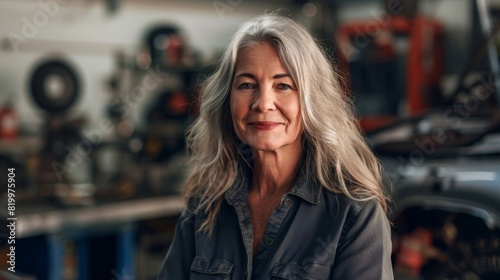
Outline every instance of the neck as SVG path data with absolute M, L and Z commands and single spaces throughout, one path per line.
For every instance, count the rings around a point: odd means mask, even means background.
M 297 141 L 299 143 L 286 146 L 274 151 L 254 151 L 254 161 L 253 176 L 250 191 L 261 198 L 271 197 L 272 195 L 279 194 L 283 194 L 290 190 L 295 179 L 298 170 L 298 166 L 301 159 L 302 151 L 301 141 Z

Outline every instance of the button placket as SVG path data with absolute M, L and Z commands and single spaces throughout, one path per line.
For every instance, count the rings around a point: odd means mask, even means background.
M 279 241 L 279 233 L 284 221 L 287 215 L 293 208 L 294 202 L 293 197 L 289 197 L 286 193 L 281 199 L 279 207 L 274 210 L 269 219 L 268 224 L 266 228 L 262 242 L 262 249 L 254 259 L 253 275 L 256 279 L 260 279 L 261 274 L 263 271 L 269 260 L 269 256 L 280 246 Z M 274 244 L 276 240 L 278 243 Z

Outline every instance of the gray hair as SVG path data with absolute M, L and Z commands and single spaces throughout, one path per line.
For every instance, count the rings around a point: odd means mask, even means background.
M 387 198 L 382 189 L 380 164 L 367 145 L 359 127 L 351 102 L 340 86 L 340 78 L 331 65 L 325 52 L 306 29 L 291 19 L 274 14 L 265 14 L 243 25 L 232 38 L 220 61 L 218 68 L 204 83 L 200 95 L 200 115 L 189 129 L 187 136 L 188 146 L 193 155 L 194 169 L 185 185 L 187 199 L 197 198 L 200 202 L 196 211 L 204 211 L 208 216 L 200 229 L 211 232 L 224 195 L 234 182 L 243 157 L 238 148 L 240 142 L 234 131 L 229 105 L 229 96 L 238 53 L 247 46 L 258 43 L 268 43 L 274 46 L 284 66 L 289 73 L 298 89 L 301 105 L 301 114 L 304 130 L 304 166 L 307 176 L 332 192 L 343 194 L 357 200 L 365 200 L 376 199 L 387 211 Z

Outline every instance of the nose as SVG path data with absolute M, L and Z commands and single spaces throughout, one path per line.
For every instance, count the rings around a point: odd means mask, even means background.
M 275 100 L 275 94 L 273 90 L 272 85 L 261 85 L 256 92 L 255 97 L 251 106 L 251 109 L 256 111 L 265 112 L 269 110 L 274 110 L 276 109 Z

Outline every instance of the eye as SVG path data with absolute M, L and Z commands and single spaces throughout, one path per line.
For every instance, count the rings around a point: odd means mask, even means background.
M 239 85 L 238 88 L 239 89 L 245 90 L 246 89 L 254 89 L 257 87 L 253 84 L 249 83 L 243 83 Z
M 281 83 L 278 85 L 278 89 L 283 90 L 291 90 L 293 89 L 292 86 L 291 86 L 287 84 Z

